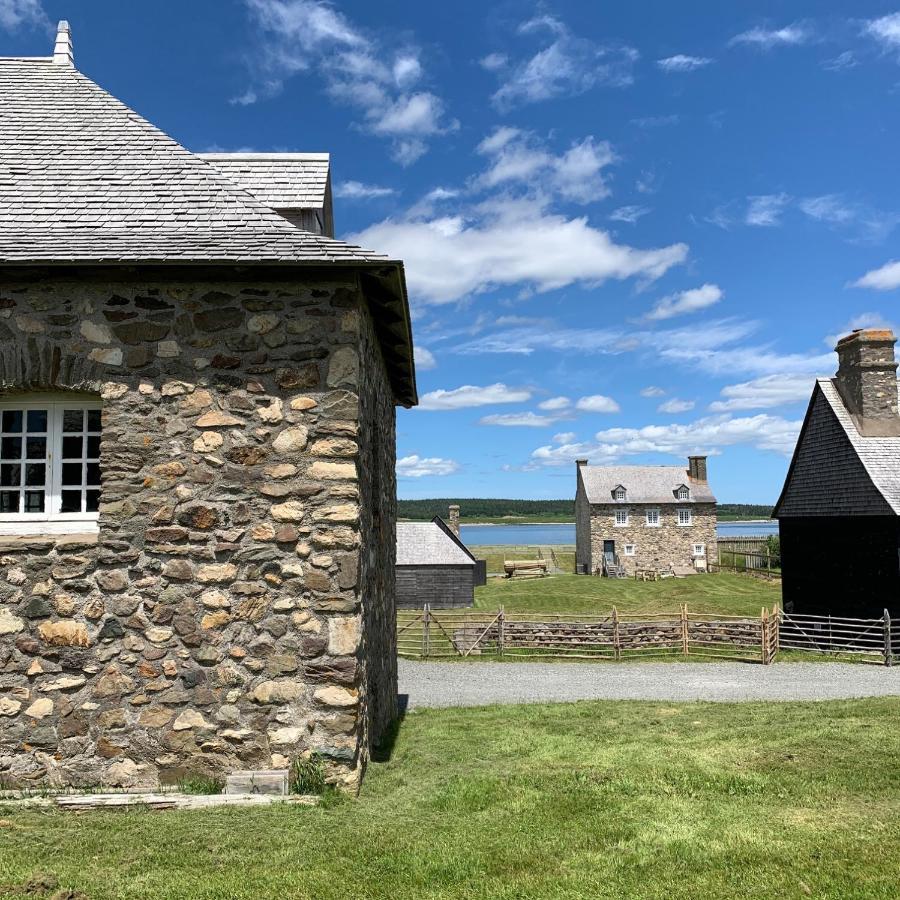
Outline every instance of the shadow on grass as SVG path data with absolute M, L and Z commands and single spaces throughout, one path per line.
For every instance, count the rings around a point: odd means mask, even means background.
M 371 761 L 380 763 L 390 761 L 397 738 L 408 708 L 409 700 L 409 694 L 398 694 L 397 701 L 397 716 L 385 732 L 379 744 L 371 750 Z

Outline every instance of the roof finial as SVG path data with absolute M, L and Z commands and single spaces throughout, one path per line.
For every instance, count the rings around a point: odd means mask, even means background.
M 54 63 L 63 65 L 74 66 L 74 58 L 70 27 L 68 21 L 62 19 L 58 24 L 58 28 L 54 50 L 53 59 Z

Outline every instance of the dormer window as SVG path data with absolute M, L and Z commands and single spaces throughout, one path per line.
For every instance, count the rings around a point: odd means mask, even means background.
M 677 500 L 681 501 L 685 501 L 690 499 L 690 489 L 686 485 L 682 485 L 677 488 L 676 493 Z
M 618 485 L 613 491 L 613 499 L 616 501 L 625 501 L 627 498 L 627 492 L 624 486 Z

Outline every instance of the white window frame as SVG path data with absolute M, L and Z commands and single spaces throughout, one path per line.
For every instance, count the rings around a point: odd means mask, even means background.
M 636 555 L 636 544 L 624 544 L 624 555 L 632 557 Z
M 685 501 L 690 499 L 690 489 L 685 486 L 680 486 L 677 491 L 677 500 L 681 501 Z
M 24 413 L 28 410 L 47 409 L 47 432 L 41 432 L 47 436 L 45 459 L 29 460 L 33 463 L 43 463 L 47 466 L 43 488 L 45 494 L 44 512 L 39 513 L 0 513 L 0 535 L 34 535 L 94 532 L 98 530 L 99 512 L 78 512 L 64 513 L 59 511 L 62 504 L 62 462 L 63 410 L 102 410 L 102 402 L 81 396 L 66 398 L 58 394 L 53 395 L 35 393 L 18 395 L 16 400 L 0 400 L 0 424 L 3 411 L 16 410 L 23 412 L 23 441 L 27 430 Z M 78 490 L 100 489 L 100 484 L 87 486 L 83 480 Z M 71 437 L 79 433 L 65 433 Z M 11 486 L 10 490 L 23 490 Z M 89 460 L 99 462 L 99 457 Z M 66 486 L 67 491 L 75 488 Z
M 645 515 L 645 523 L 646 527 L 661 527 L 661 511 L 657 508 L 652 509 L 647 509 Z
M 692 558 L 705 558 L 706 552 L 705 544 L 699 543 L 694 543 L 692 546 Z
M 626 488 L 616 488 L 613 492 L 613 499 L 618 502 L 622 502 L 627 500 L 627 493 Z
M 685 508 L 677 508 L 677 525 L 680 527 L 687 527 L 693 525 L 692 512 L 692 508 L 689 507 Z M 682 520 L 686 517 L 686 521 Z
M 614 510 L 614 527 L 627 527 L 629 523 L 629 511 L 627 507 L 623 509 L 618 509 Z M 620 516 L 623 517 L 623 521 L 620 521 Z

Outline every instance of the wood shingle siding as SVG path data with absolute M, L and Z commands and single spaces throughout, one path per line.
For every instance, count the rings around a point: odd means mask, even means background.
M 471 607 L 474 603 L 475 566 L 436 565 L 438 566 L 397 566 L 396 586 L 397 607 L 403 609 L 422 608 L 426 603 L 435 608 Z

